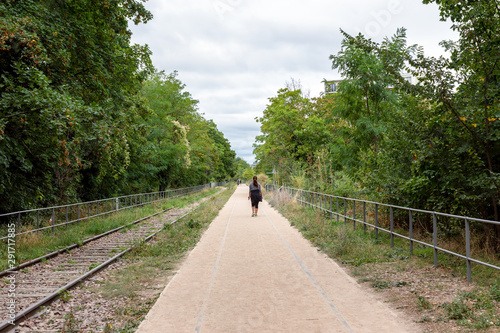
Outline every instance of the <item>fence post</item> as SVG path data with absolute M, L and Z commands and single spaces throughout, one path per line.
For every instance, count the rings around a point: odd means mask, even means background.
M 471 280 L 471 263 L 470 258 L 471 254 L 470 243 L 470 223 L 468 219 L 465 219 L 466 245 L 466 256 L 467 276 L 467 280 L 470 284 Z
M 355 232 L 356 228 L 356 202 L 357 201 L 353 200 L 353 229 Z
M 437 217 L 435 213 L 433 213 L 433 243 L 434 261 L 434 266 L 436 269 L 438 265 L 437 246 L 437 234 L 438 236 L 437 227 Z
M 378 204 L 375 204 L 375 237 L 377 241 L 378 239 Z
M 393 208 L 391 205 L 390 210 L 390 230 L 391 248 L 395 247 L 394 246 L 394 232 L 393 234 L 394 228 L 394 219 Z
M 409 229 L 410 247 L 410 255 L 413 255 L 413 221 L 412 212 L 413 211 L 409 210 Z
M 66 206 L 65 209 L 66 223 L 65 221 L 66 225 L 66 230 L 68 227 L 68 206 Z
M 37 210 L 37 229 L 39 229 L 40 225 L 40 212 L 41 211 Z
M 21 221 L 21 213 L 18 214 L 17 224 L 17 228 L 15 233 L 17 234 L 21 233 L 21 227 L 20 229 Z
M 80 215 L 79 204 L 77 204 L 77 226 L 79 223 L 80 219 Z
M 344 224 L 347 225 L 347 207 L 346 200 L 344 197 L 343 201 L 344 207 Z
M 337 208 L 336 212 L 337 218 L 337 222 L 339 222 L 339 199 L 337 196 L 336 201 L 336 208 Z
M 367 202 L 363 201 L 363 223 L 364 221 L 363 225 L 364 233 L 366 233 L 366 203 Z
M 55 227 L 54 229 L 55 219 L 55 208 L 52 208 L 52 232 L 55 233 Z
M 333 203 L 332 196 L 329 196 L 330 216 L 330 220 L 333 219 Z

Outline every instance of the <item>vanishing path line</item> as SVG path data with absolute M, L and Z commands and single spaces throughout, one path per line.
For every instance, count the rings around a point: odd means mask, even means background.
M 328 296 L 321 287 L 312 275 L 307 269 L 303 263 L 283 236 L 276 227 L 272 220 L 268 217 L 270 216 L 266 214 L 268 220 L 274 228 L 279 235 L 283 242 L 287 247 L 303 270 L 318 290 L 322 296 L 328 304 L 337 317 L 348 330 L 352 333 L 352 329 L 335 306 L 332 301 L 328 297 Z
M 258 217 L 252 217 L 248 195 L 248 186 L 240 185 L 206 231 L 197 245 L 185 259 L 175 276 L 170 280 L 153 307 L 138 329 L 137 333 L 174 332 L 204 333 L 223 332 L 335 332 L 343 333 L 360 332 L 420 332 L 415 324 L 409 322 L 403 315 L 377 300 L 374 295 L 364 290 L 333 261 L 314 247 L 281 215 L 265 202 L 261 203 Z
M 223 251 L 232 215 L 234 210 L 235 205 L 233 205 L 233 209 L 227 221 L 227 222 L 223 238 L 218 252 L 217 259 L 213 268 L 212 273 L 209 284 L 208 290 L 206 294 L 205 300 L 204 300 L 202 309 L 198 317 L 198 322 L 197 326 L 195 330 L 196 332 L 200 332 L 203 319 L 204 311 L 205 311 L 207 302 L 210 296 L 210 293 L 212 289 L 215 277 L 219 264 L 222 252 Z

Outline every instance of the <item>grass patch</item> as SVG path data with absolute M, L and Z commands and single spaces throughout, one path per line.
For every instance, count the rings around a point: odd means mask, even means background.
M 432 309 L 432 303 L 431 303 L 425 299 L 426 298 L 422 296 L 418 296 L 417 300 L 417 304 L 420 311 L 427 310 L 428 310 Z
M 446 315 L 446 319 L 456 320 L 462 325 L 474 329 L 484 329 L 492 327 L 500 327 L 500 317 L 498 311 L 500 305 L 491 290 L 495 290 L 497 286 L 492 286 L 491 288 L 477 287 L 471 291 L 462 293 L 450 303 L 444 303 L 440 306 L 444 309 Z
M 394 287 L 402 287 L 407 285 L 408 283 L 405 281 L 397 282 L 383 281 L 375 280 L 371 285 L 371 287 L 379 290 L 386 289 Z
M 194 247 L 210 224 L 233 193 L 235 188 L 231 186 L 231 190 L 224 191 L 201 204 L 197 210 L 174 224 L 166 223 L 161 233 L 157 234 L 153 242 L 142 244 L 131 251 L 123 258 L 129 263 L 125 268 L 120 270 L 111 280 L 107 281 L 94 291 L 109 299 L 119 299 L 128 298 L 127 305 L 116 309 L 116 315 L 108 320 L 109 325 L 106 329 L 107 332 L 134 332 L 158 297 L 172 271 L 189 250 Z
M 104 217 L 99 217 L 77 223 L 73 223 L 66 228 L 62 227 L 57 227 L 53 233 L 51 229 L 38 232 L 34 232 L 18 236 L 16 240 L 16 248 L 17 264 L 22 263 L 42 256 L 54 251 L 59 250 L 74 244 L 78 244 L 89 238 L 130 223 L 136 220 L 156 213 L 163 209 L 167 209 L 175 207 L 181 208 L 213 194 L 219 189 L 208 189 L 181 197 L 161 200 L 138 208 L 125 210 L 113 213 Z M 0 251 L 0 271 L 4 270 L 8 268 L 7 251 Z

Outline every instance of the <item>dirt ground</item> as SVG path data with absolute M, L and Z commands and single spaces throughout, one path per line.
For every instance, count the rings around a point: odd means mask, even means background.
M 359 268 L 354 267 L 346 268 L 350 275 L 354 276 L 363 275 L 358 281 L 368 293 L 374 294 L 377 299 L 387 304 L 392 308 L 402 312 L 410 321 L 417 323 L 419 328 L 425 333 L 438 332 L 482 332 L 486 333 L 499 332 L 498 328 L 494 327 L 478 330 L 470 329 L 459 324 L 453 320 L 449 320 L 441 306 L 444 303 L 450 303 L 462 293 L 471 291 L 476 287 L 472 284 L 467 283 L 466 279 L 454 276 L 449 270 L 440 267 L 436 268 L 431 266 L 421 267 L 411 261 L 406 263 L 390 262 L 385 263 L 367 264 L 363 267 L 363 272 L 358 272 Z M 378 288 L 374 286 L 375 281 L 389 282 L 389 285 L 382 285 Z

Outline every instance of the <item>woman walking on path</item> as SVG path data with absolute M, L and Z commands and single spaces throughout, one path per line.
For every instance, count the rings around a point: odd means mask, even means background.
M 261 184 L 257 182 L 257 176 L 253 176 L 253 182 L 249 184 L 249 194 L 248 199 L 251 199 L 252 211 L 252 217 L 257 216 L 259 202 L 263 200 L 262 199 Z

